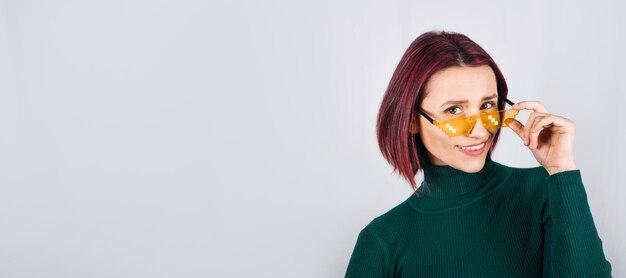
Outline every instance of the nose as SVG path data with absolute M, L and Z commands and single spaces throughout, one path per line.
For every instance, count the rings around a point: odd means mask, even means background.
M 481 117 L 477 117 L 476 121 L 472 129 L 468 135 L 469 137 L 480 138 L 485 138 L 491 133 L 483 125 Z

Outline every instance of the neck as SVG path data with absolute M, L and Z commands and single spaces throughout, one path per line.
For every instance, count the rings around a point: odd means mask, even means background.
M 482 169 L 475 173 L 469 173 L 459 170 L 448 165 L 442 166 L 434 165 L 428 162 L 424 165 L 424 181 L 421 187 L 418 189 L 420 194 L 435 198 L 446 198 L 455 197 L 476 190 L 486 184 L 493 176 L 499 166 L 488 157 Z

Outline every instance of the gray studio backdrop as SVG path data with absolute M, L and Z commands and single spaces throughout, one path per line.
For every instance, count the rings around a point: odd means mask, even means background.
M 433 29 L 464 32 L 491 53 L 506 76 L 512 101 L 540 100 L 555 114 L 566 116 L 577 124 L 576 152 L 594 218 L 616 278 L 626 276 L 624 157 L 624 135 L 626 7 L 623 1 L 522 1 L 225 1 L 153 1 L 141 0 L 85 1 L 1 0 L 0 5 L 0 277 L 342 277 L 359 232 L 369 221 L 406 199 L 411 193 L 409 185 L 395 175 L 379 153 L 375 137 L 376 113 L 388 81 L 403 52 L 419 34 Z M 530 168 L 539 165 L 510 130 L 504 130 L 494 160 L 507 165 Z

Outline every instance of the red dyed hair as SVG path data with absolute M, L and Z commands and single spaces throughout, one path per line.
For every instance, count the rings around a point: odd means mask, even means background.
M 496 64 L 488 53 L 476 43 L 463 34 L 443 31 L 431 31 L 421 35 L 414 40 L 403 55 L 391 79 L 382 101 L 378 115 L 376 131 L 379 146 L 384 157 L 402 177 L 410 183 L 413 190 L 417 191 L 417 185 L 414 178 L 418 170 L 423 169 L 423 164 L 429 162 L 428 153 L 418 134 L 408 133 L 412 114 L 416 104 L 421 103 L 424 88 L 429 78 L 436 72 L 442 69 L 463 64 L 473 66 L 488 64 L 493 70 L 497 81 L 498 98 L 498 108 L 503 109 L 508 91 L 505 79 Z M 487 159 L 489 159 L 498 139 L 500 130 L 499 128 L 494 137 L 492 148 L 488 151 Z

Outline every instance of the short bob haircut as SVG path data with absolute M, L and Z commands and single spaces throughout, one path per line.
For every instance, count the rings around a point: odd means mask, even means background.
M 445 68 L 463 65 L 475 66 L 488 64 L 493 70 L 497 81 L 498 99 L 498 108 L 503 110 L 508 91 L 504 77 L 491 56 L 476 43 L 463 34 L 444 31 L 430 31 L 421 35 L 414 40 L 405 52 L 392 76 L 384 96 L 378 113 L 376 129 L 378 144 L 384 157 L 393 167 L 393 171 L 396 172 L 409 182 L 414 191 L 418 189 L 414 178 L 418 170 L 423 169 L 423 165 L 430 162 L 429 156 L 418 134 L 409 133 L 410 120 L 415 106 L 421 104 L 424 88 L 429 78 L 436 72 Z M 499 128 L 494 137 L 492 148 L 488 151 L 487 160 L 491 159 L 491 153 L 494 149 L 499 135 Z

